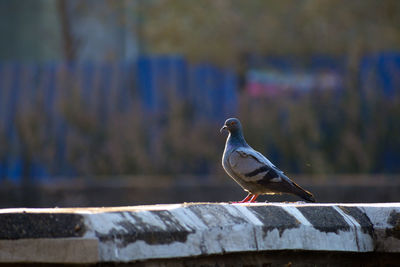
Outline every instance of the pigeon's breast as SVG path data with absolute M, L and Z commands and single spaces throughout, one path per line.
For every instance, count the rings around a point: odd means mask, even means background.
M 224 169 L 231 178 L 236 182 L 246 191 L 248 191 L 249 187 L 246 182 L 233 172 L 229 162 L 229 157 L 234 151 L 234 149 L 232 149 L 226 148 L 223 155 L 222 160 L 222 165 Z
M 226 147 L 222 157 L 222 165 L 225 171 L 230 175 L 231 175 L 231 169 L 229 165 L 229 155 L 230 155 L 232 151 L 228 151 Z

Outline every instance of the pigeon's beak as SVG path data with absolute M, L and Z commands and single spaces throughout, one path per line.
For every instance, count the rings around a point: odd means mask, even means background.
M 228 128 L 227 127 L 226 125 L 225 125 L 220 129 L 220 133 L 221 133 Z

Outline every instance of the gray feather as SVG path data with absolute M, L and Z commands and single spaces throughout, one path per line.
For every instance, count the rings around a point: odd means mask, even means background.
M 292 181 L 263 155 L 249 146 L 244 139 L 240 122 L 236 119 L 229 119 L 224 123 L 230 134 L 227 139 L 223 156 L 222 163 L 223 167 L 230 177 L 232 178 L 246 191 L 253 194 L 274 194 L 287 193 L 299 196 L 308 201 L 315 202 L 312 194 L 302 188 Z M 228 124 L 233 121 L 235 122 L 232 124 Z
M 229 159 L 229 163 L 231 168 L 239 177 L 247 182 L 256 182 L 262 179 L 268 179 L 268 174 L 274 172 L 273 167 L 275 167 L 270 161 L 260 154 L 251 148 L 245 148 L 239 147 L 230 154 Z M 274 181 L 276 182 L 280 181 L 280 177 L 278 175 L 274 175 L 274 177 L 270 177 L 270 179 L 279 178 Z

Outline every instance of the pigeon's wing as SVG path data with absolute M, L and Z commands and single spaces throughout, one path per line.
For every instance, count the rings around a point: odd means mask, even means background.
M 231 168 L 235 173 L 238 176 L 245 181 L 250 182 L 255 182 L 259 183 L 262 179 L 266 182 L 281 182 L 283 173 L 278 169 L 266 158 L 260 153 L 256 151 L 251 148 L 238 148 L 232 152 L 229 158 L 229 163 Z
M 235 140 L 230 134 L 227 140 L 223 156 L 222 164 L 226 172 L 247 191 L 251 194 L 255 195 L 262 194 L 266 194 L 287 193 L 296 195 L 310 202 L 315 202 L 313 195 L 309 192 L 303 189 L 294 182 L 289 179 L 284 173 L 275 166 L 264 156 L 247 145 L 243 139 L 237 137 L 243 134 L 240 126 Z M 225 128 L 228 123 L 229 119 L 225 123 Z
M 269 190 L 269 192 L 282 193 L 288 193 L 296 195 L 310 202 L 315 202 L 313 195 L 299 186 L 291 180 L 280 170 L 276 167 L 265 157 L 260 153 L 250 148 L 238 148 L 232 152 L 229 158 L 229 163 L 233 172 L 243 180 L 247 182 L 252 182 Z

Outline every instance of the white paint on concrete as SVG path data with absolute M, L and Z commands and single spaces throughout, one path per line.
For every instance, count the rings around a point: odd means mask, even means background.
M 380 207 L 369 205 L 364 205 L 359 208 L 363 210 L 374 226 L 375 240 L 375 245 L 376 251 L 389 252 L 400 252 L 400 239 L 387 234 L 393 230 L 397 230 L 399 233 L 400 221 L 394 226 L 389 223 L 391 216 L 395 213 L 400 214 L 400 206 L 396 205 L 391 206 L 390 203 L 385 204 Z
M 304 216 L 295 206 L 282 206 L 282 210 L 283 209 L 288 213 L 294 217 L 304 226 L 312 226 L 312 225 Z
M 207 225 L 204 224 L 191 210 L 183 208 L 175 208 L 168 211 L 174 216 L 176 220 L 180 222 L 182 226 L 184 226 L 188 231 L 194 229 L 207 229 Z
M 164 230 L 167 230 L 168 228 L 165 221 L 164 223 L 161 219 L 161 218 L 155 215 L 150 211 L 144 210 L 145 211 L 137 212 L 136 211 L 135 216 L 139 217 L 143 223 L 144 222 L 147 226 L 153 227 L 160 228 Z M 141 224 L 137 224 L 138 227 L 141 227 Z M 132 221 L 135 222 L 135 220 Z
M 86 234 L 85 232 L 85 237 L 95 237 L 95 231 L 101 233 L 105 234 L 110 232 L 113 229 L 124 231 L 124 228 L 118 224 L 120 222 L 124 220 L 123 216 L 119 213 L 97 213 L 95 214 L 89 214 L 91 215 L 85 214 L 84 217 L 85 223 L 87 230 Z
M 400 240 L 386 233 L 395 227 L 389 223 L 389 218 L 395 213 L 400 213 L 400 203 L 370 204 L 339 204 L 263 203 L 248 204 L 205 203 L 201 204 L 183 204 L 112 208 L 48 209 L 12 209 L 0 210 L 0 214 L 9 213 L 77 213 L 83 215 L 86 234 L 76 240 L 97 240 L 99 262 L 127 262 L 138 260 L 184 257 L 234 252 L 276 250 L 315 250 L 361 252 L 373 251 L 400 252 Z M 339 213 L 350 227 L 349 231 L 341 230 L 334 232 L 326 232 L 316 229 L 312 224 L 299 210 L 299 207 L 330 207 Z M 279 207 L 294 217 L 299 223 L 298 227 L 288 228 L 278 225 L 266 228 L 261 220 L 248 208 L 252 206 L 272 206 Z M 123 225 L 131 225 L 143 233 L 155 229 L 162 232 L 171 229 L 184 232 L 186 239 L 170 240 L 150 243 L 128 236 L 136 233 Z M 354 218 L 341 210 L 339 206 L 360 208 L 373 224 L 375 236 L 370 236 L 367 231 L 363 233 L 361 224 Z M 155 213 L 163 210 L 168 211 L 162 215 L 171 217 L 165 221 Z M 335 224 L 333 219 L 332 224 L 334 230 Z M 107 237 L 100 240 L 99 236 Z M 149 234 L 158 234 L 153 232 Z
M 374 242 L 373 237 L 368 234 L 364 233 L 361 225 L 351 216 L 346 213 L 341 209 L 337 206 L 332 206 L 333 209 L 337 211 L 351 228 L 354 233 L 354 235 L 357 247 L 360 252 L 364 252 L 373 251 L 374 249 Z
M 282 250 L 289 249 L 312 250 L 346 251 L 358 251 L 357 246 L 354 244 L 353 239 L 354 235 L 345 233 L 336 234 L 331 232 L 327 233 L 321 232 L 313 228 L 300 226 L 299 228 L 287 229 L 280 236 L 280 234 L 277 228 L 269 232 L 261 242 L 259 246 L 261 250 Z
M 331 207 L 338 212 L 343 218 L 349 226 L 357 228 L 360 228 L 361 226 L 354 218 L 347 214 L 341 209 L 337 206 L 335 205 Z
M 270 230 L 265 237 L 258 241 L 260 250 L 284 250 L 289 249 L 310 250 L 333 251 L 365 252 L 374 250 L 370 247 L 360 249 L 353 231 L 343 231 L 339 230 L 338 233 L 330 232 L 322 232 L 310 226 L 302 225 L 298 228 L 286 229 L 280 236 L 278 229 Z
M 242 217 L 247 219 L 250 224 L 257 226 L 262 226 L 263 224 L 254 214 L 254 213 L 250 211 L 247 207 L 240 205 L 232 205 L 232 208 L 236 209 Z

